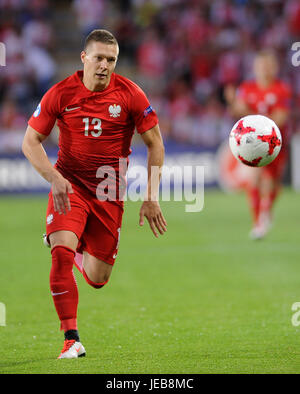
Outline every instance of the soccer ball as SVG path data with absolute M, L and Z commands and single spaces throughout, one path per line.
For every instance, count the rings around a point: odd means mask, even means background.
M 260 167 L 268 165 L 276 158 L 280 151 L 282 143 L 282 139 L 280 131 L 274 121 L 265 116 L 259 115 L 249 115 L 240 119 L 233 127 L 230 133 L 229 140 L 230 149 L 237 160 L 246 165 L 254 167 Z

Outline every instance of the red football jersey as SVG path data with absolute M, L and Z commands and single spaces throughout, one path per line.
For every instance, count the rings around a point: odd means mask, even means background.
M 144 92 L 134 83 L 128 79 L 117 74 L 113 73 L 108 87 L 101 92 L 94 92 L 87 89 L 82 82 L 83 71 L 77 71 L 76 73 L 56 84 L 45 94 L 35 112 L 29 120 L 28 124 L 38 132 L 45 135 L 49 135 L 56 121 L 59 128 L 59 151 L 56 166 L 60 173 L 72 183 L 82 186 L 94 193 L 101 179 L 97 175 L 97 170 L 102 166 L 111 166 L 118 172 L 119 158 L 127 158 L 131 151 L 130 146 L 135 127 L 140 134 L 154 127 L 158 122 L 157 116 L 150 104 Z
M 237 92 L 237 97 L 243 100 L 253 112 L 259 114 L 264 115 L 270 117 L 272 113 L 275 109 L 290 109 L 291 90 L 287 84 L 279 80 L 275 80 L 271 85 L 266 88 L 262 88 L 254 81 L 247 81 L 241 84 Z M 286 130 L 286 125 L 280 128 L 280 130 L 283 135 L 283 140 L 287 139 Z

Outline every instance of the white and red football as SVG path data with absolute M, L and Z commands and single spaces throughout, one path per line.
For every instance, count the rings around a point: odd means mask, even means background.
M 268 165 L 276 158 L 280 151 L 282 143 L 282 139 L 280 131 L 274 121 L 263 115 L 249 115 L 240 119 L 233 127 L 230 133 L 229 140 L 229 145 L 232 152 L 236 159 L 246 165 L 254 167 L 260 167 Z

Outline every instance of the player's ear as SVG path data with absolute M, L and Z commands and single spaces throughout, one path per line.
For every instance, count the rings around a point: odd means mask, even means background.
M 117 65 L 118 58 L 116 58 L 116 59 L 113 70 L 115 70 L 115 69 Z
M 86 52 L 84 51 L 82 51 L 80 55 L 81 59 L 81 61 L 84 65 L 84 61 L 86 56 Z

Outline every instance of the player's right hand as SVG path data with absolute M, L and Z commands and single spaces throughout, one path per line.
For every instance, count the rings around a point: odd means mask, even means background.
M 232 84 L 228 84 L 230 85 L 225 86 L 224 91 L 224 97 L 227 103 L 228 104 L 232 104 L 234 101 L 236 97 L 236 88 Z
M 68 194 L 73 192 L 72 186 L 70 182 L 61 175 L 60 174 L 51 182 L 52 188 L 52 194 L 53 198 L 54 210 L 60 214 L 66 214 L 68 210 L 69 211 L 71 210 L 71 206 Z

